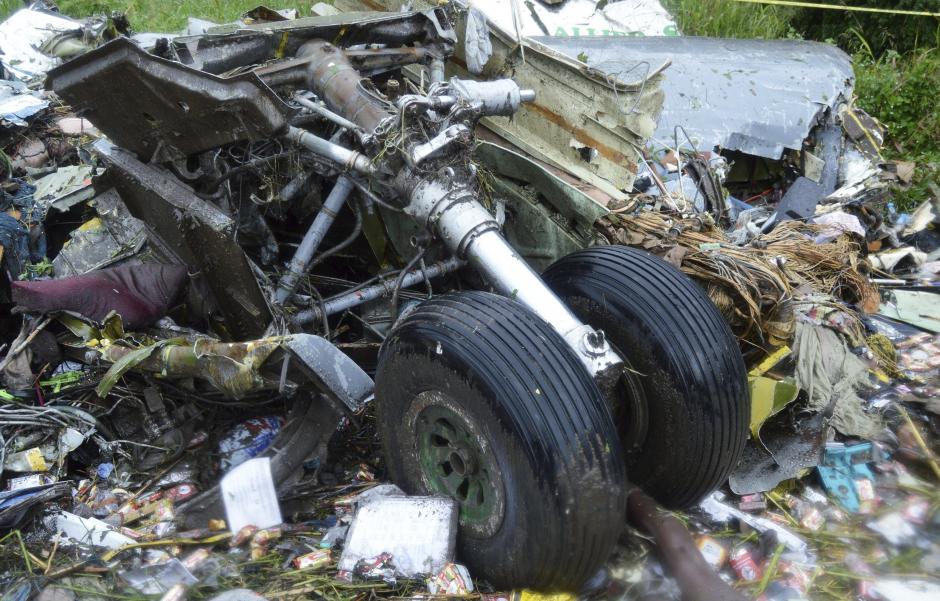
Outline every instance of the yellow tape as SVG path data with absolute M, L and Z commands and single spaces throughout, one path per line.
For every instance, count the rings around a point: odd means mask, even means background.
M 791 348 L 785 345 L 777 349 L 763 360 L 749 372 L 749 376 L 756 377 L 761 376 L 772 368 L 785 358 L 791 354 Z
M 788 0 L 733 0 L 738 2 L 758 4 L 777 5 L 794 7 L 824 9 L 849 11 L 911 16 L 923 16 L 940 18 L 940 12 L 902 10 L 838 5 Z
M 275 52 L 275 58 L 280 59 L 284 57 L 289 35 L 288 36 L 288 32 L 284 32 L 281 37 L 279 44 Z
M 851 110 L 846 110 L 845 112 L 856 124 L 864 134 L 867 140 L 868 140 L 878 157 L 883 161 L 884 159 L 880 151 L 880 144 L 876 141 L 867 127 L 861 121 L 856 113 Z

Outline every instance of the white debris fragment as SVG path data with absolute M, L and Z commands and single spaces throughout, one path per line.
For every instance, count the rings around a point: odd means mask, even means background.
M 338 566 L 340 570 L 352 571 L 359 560 L 387 553 L 392 554 L 396 576 L 410 578 L 435 574 L 454 558 L 457 526 L 457 506 L 453 499 L 442 497 L 412 496 L 382 496 L 360 506 L 351 525 L 343 553 Z

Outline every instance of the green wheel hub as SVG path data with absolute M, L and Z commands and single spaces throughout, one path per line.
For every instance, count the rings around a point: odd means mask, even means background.
M 426 406 L 417 416 L 416 429 L 418 458 L 428 487 L 432 492 L 452 497 L 459 503 L 459 522 L 462 527 L 481 534 L 491 534 L 502 520 L 503 498 L 503 483 L 498 469 L 490 454 L 485 451 L 486 443 L 467 418 L 448 407 L 434 404 Z

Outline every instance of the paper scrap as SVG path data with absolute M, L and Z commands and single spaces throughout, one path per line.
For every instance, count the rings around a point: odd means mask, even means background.
M 237 532 L 245 526 L 252 525 L 262 529 L 279 525 L 283 522 L 270 467 L 270 457 L 258 457 L 242 463 L 230 471 L 222 478 L 220 486 L 229 527 L 232 532 Z

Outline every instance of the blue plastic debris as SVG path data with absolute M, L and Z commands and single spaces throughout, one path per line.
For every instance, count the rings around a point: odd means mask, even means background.
M 827 443 L 822 461 L 817 467 L 822 482 L 828 493 L 847 511 L 857 513 L 863 508 L 863 502 L 871 500 L 867 491 L 874 481 L 875 476 L 868 464 L 877 460 L 875 446 L 870 442 L 848 446 L 843 443 Z

